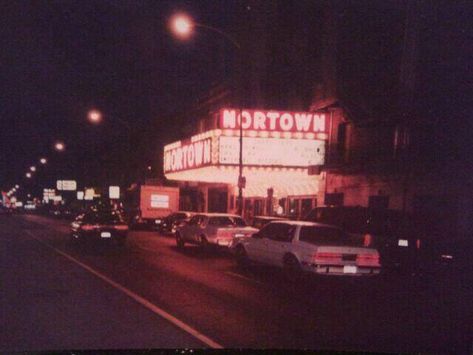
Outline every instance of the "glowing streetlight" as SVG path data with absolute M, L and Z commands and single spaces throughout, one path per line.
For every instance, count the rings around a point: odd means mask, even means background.
M 177 36 L 183 38 L 187 38 L 193 33 L 193 29 L 195 25 L 195 24 L 190 17 L 184 14 L 177 14 L 173 16 L 172 15 L 170 22 L 170 28 L 173 33 Z
M 65 144 L 63 142 L 57 141 L 59 142 L 56 142 L 54 146 L 55 150 L 61 152 L 65 150 Z
M 35 166 L 31 166 L 30 169 L 33 173 L 34 172 L 36 171 L 36 167 Z
M 40 161 L 40 163 L 44 165 L 45 164 L 47 163 L 47 159 L 45 158 L 41 158 Z
M 15 185 L 15 188 L 18 189 L 19 189 L 19 185 Z
M 88 114 L 88 119 L 91 123 L 98 124 L 102 121 L 102 115 L 100 111 L 96 110 L 90 110 Z
M 28 178 L 31 178 L 32 176 L 33 175 L 29 172 L 28 172 L 24 175 Z

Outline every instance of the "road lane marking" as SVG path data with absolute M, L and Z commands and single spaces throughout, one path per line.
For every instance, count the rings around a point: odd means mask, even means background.
M 264 284 L 262 282 L 255 279 L 250 278 L 237 273 L 235 273 L 230 271 L 226 271 L 223 273 L 242 279 L 256 283 L 260 284 Z
M 103 274 L 66 253 L 56 248 L 45 242 L 36 236 L 29 230 L 24 230 L 28 235 L 45 246 L 53 250 L 67 259 L 73 262 L 100 279 L 114 287 L 154 313 L 167 320 L 176 326 L 199 340 L 203 343 L 211 348 L 218 349 L 223 349 L 223 346 L 208 337 L 162 309 L 152 303 L 151 302 L 109 278 Z

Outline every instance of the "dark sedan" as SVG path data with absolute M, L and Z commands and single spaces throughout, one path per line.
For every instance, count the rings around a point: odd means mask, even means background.
M 110 211 L 90 211 L 78 216 L 71 225 L 71 240 L 74 242 L 113 242 L 124 246 L 128 232 L 128 226 L 119 211 L 112 210 Z
M 175 234 L 177 226 L 181 224 L 182 222 L 187 221 L 196 213 L 184 211 L 179 211 L 169 215 L 165 218 L 163 220 L 161 224 L 160 231 L 161 233 L 166 234 Z

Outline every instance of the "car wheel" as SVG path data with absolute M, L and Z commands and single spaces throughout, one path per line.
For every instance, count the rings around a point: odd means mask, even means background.
M 185 245 L 185 241 L 184 241 L 179 233 L 176 233 L 176 244 L 179 249 L 183 249 Z
M 201 236 L 200 239 L 200 245 L 202 249 L 203 250 L 205 251 L 209 249 L 209 245 L 208 241 L 205 236 Z
M 283 267 L 284 273 L 287 279 L 291 281 L 294 281 L 302 276 L 302 270 L 299 262 L 294 255 L 288 255 L 284 258 L 283 263 Z
M 236 249 L 235 251 L 236 259 L 238 266 L 244 269 L 246 269 L 249 267 L 250 261 L 248 257 L 247 253 L 245 249 L 242 245 L 239 245 Z

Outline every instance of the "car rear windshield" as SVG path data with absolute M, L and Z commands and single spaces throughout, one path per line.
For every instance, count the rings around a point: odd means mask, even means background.
M 219 216 L 217 217 L 213 217 L 209 218 L 209 220 L 208 224 L 214 226 L 221 226 L 219 227 L 228 226 L 246 226 L 246 224 L 242 218 L 236 217 Z
M 345 233 L 340 229 L 331 227 L 321 226 L 303 226 L 300 231 L 299 240 L 305 242 L 316 245 L 341 245 L 358 246 L 362 246 L 362 239 L 359 237 L 352 236 Z
M 85 218 L 89 223 L 111 224 L 115 224 L 124 223 L 123 217 L 122 217 L 120 213 L 116 212 L 112 212 L 110 213 L 97 213 L 90 215 Z

